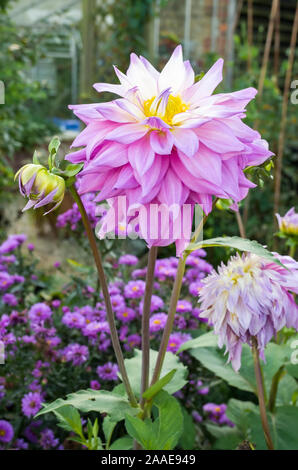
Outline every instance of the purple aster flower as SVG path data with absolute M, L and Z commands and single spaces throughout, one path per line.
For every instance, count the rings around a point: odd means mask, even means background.
M 168 278 L 172 279 L 175 277 L 177 269 L 174 267 L 168 259 L 162 259 L 156 261 L 155 270 L 155 275 L 159 281 L 163 281 L 167 279 Z
M 23 234 L 18 235 L 12 234 L 14 235 L 9 235 L 9 236 L 0 246 L 0 254 L 5 254 L 9 253 L 13 251 L 21 245 L 27 238 L 27 236 Z
M 278 214 L 276 214 L 277 220 L 278 220 L 279 228 L 281 232 L 287 235 L 298 235 L 298 213 L 296 213 L 294 207 L 293 207 L 282 217 Z
M 121 321 L 124 323 L 128 323 L 134 319 L 136 318 L 136 312 L 131 308 L 125 306 L 116 311 L 116 317 Z
M 215 269 L 203 282 L 204 286 L 200 292 L 200 299 L 202 312 L 201 316 L 206 317 L 213 325 L 215 334 L 219 335 L 218 347 L 225 345 L 229 354 L 228 358 L 235 370 L 239 370 L 241 363 L 241 352 L 243 343 L 251 344 L 251 338 L 256 336 L 261 357 L 263 357 L 265 346 L 277 332 L 285 326 L 294 328 L 298 331 L 298 307 L 291 292 L 298 293 L 298 263 L 290 257 L 275 255 L 283 263 L 285 267 L 252 254 L 243 254 L 241 258 L 238 254 L 231 258 L 227 265 L 221 264 L 216 273 Z
M 149 326 L 150 324 L 150 332 L 156 332 L 164 329 L 168 316 L 164 313 L 158 313 L 151 316 Z
M 33 443 L 37 443 L 38 442 L 38 438 L 36 434 L 38 431 L 37 427 L 38 428 L 41 426 L 42 422 L 41 420 L 34 420 L 26 427 L 24 431 L 24 435 L 29 441 Z
M 203 285 L 201 281 L 197 281 L 195 282 L 191 282 L 189 286 L 189 293 L 194 296 L 198 296 Z
M 22 410 L 25 416 L 30 417 L 30 416 L 34 416 L 41 408 L 42 402 L 42 398 L 39 392 L 30 392 L 29 393 L 25 395 L 22 399 Z
M 207 253 L 204 249 L 198 249 L 194 251 L 190 254 L 193 256 L 198 257 L 206 257 Z
M 125 350 L 130 351 L 134 349 L 135 347 L 139 347 L 141 344 L 141 336 L 137 334 L 132 334 L 128 336 L 127 335 L 126 342 L 124 345 Z
M 30 243 L 27 245 L 28 252 L 29 251 L 31 252 L 34 251 L 35 247 L 34 244 Z
M 44 303 L 37 303 L 31 307 L 28 314 L 30 320 L 34 322 L 43 321 L 49 319 L 52 315 L 52 311 L 48 305 Z
M 28 443 L 23 440 L 25 439 L 19 438 L 15 440 L 15 443 L 16 449 L 21 450 L 27 450 L 28 448 Z
M 8 443 L 9 442 L 13 439 L 14 431 L 12 426 L 8 421 L 4 420 L 0 420 L 0 442 L 4 443 Z
M 6 290 L 14 284 L 14 277 L 9 274 L 6 272 L 0 272 L 0 290 L 6 291 L 4 290 Z
M 191 303 L 189 301 L 185 300 L 178 300 L 177 304 L 176 311 L 180 313 L 189 312 L 191 312 L 193 308 Z
M 2 296 L 2 302 L 10 306 L 17 306 L 18 304 L 18 300 L 15 295 L 8 293 L 7 293 Z
M 230 425 L 228 426 L 233 427 L 234 425 L 227 417 L 225 413 L 227 408 L 227 404 L 222 404 L 218 405 L 213 403 L 208 403 L 203 406 L 203 409 L 206 414 L 207 413 L 209 419 L 214 422 L 216 423 Z
M 164 301 L 160 297 L 156 295 L 152 295 L 150 309 L 151 312 L 153 312 L 163 308 L 164 304 Z M 140 315 L 142 315 L 143 309 L 143 300 L 141 300 L 139 307 L 139 311 Z
M 20 284 L 25 282 L 25 277 L 17 274 L 14 274 L 13 277 L 13 279 L 15 283 L 19 283 Z
M 59 308 L 61 304 L 61 301 L 58 299 L 54 299 L 52 302 L 53 309 L 54 308 Z
M 128 282 L 124 289 L 124 294 L 126 298 L 139 298 L 143 296 L 145 291 L 145 282 L 141 280 L 136 280 Z
M 133 271 L 132 270 L 131 277 L 134 279 L 141 278 L 145 278 L 146 274 L 146 268 L 142 268 L 144 269 L 137 269 Z
M 137 264 L 138 262 L 138 258 L 136 256 L 129 254 L 128 254 L 121 256 L 119 259 L 119 265 L 125 264 L 123 265 L 128 265 L 132 266 Z
M 101 388 L 101 384 L 96 380 L 92 380 L 91 379 L 90 384 L 91 389 L 95 390 L 99 390 Z
M 186 329 L 187 325 L 187 322 L 185 318 L 181 315 L 175 314 L 174 325 L 178 328 L 176 329 L 182 330 Z
M 65 358 L 66 362 L 70 362 L 70 361 L 76 366 L 81 365 L 88 360 L 89 356 L 89 351 L 87 346 L 78 344 L 76 343 L 72 343 L 65 348 L 63 352 L 63 357 Z
M 57 439 L 55 439 L 53 431 L 50 429 L 46 429 L 42 431 L 41 430 L 40 440 L 39 438 L 39 443 L 44 450 L 48 450 L 55 447 L 59 444 L 59 440 Z
M 111 303 L 114 310 L 117 311 L 117 310 L 122 308 L 125 307 L 125 300 L 123 296 L 119 294 L 116 294 L 111 296 Z
M 57 261 L 52 265 L 56 268 L 59 269 L 61 266 L 61 262 Z
M 84 318 L 80 313 L 74 312 L 68 312 L 64 314 L 62 318 L 62 323 L 66 325 L 67 327 L 72 328 L 82 328 L 85 324 L 86 323 Z
M 196 410 L 192 411 L 192 416 L 195 422 L 200 423 L 204 420 L 203 419 L 201 415 L 196 411 L 194 411 Z
M 181 333 L 177 332 L 178 333 L 172 333 L 170 336 L 168 345 L 167 350 L 172 352 L 175 353 L 177 352 L 182 344 L 191 339 L 191 335 L 185 333 Z
M 93 321 L 89 323 L 84 327 L 83 332 L 84 336 L 95 337 L 100 333 L 109 333 L 110 331 L 109 325 L 107 321 Z
M 107 380 L 116 381 L 118 380 L 118 368 L 117 364 L 114 364 L 110 362 L 108 362 L 102 366 L 98 366 L 97 369 L 97 373 L 99 377 L 103 380 Z

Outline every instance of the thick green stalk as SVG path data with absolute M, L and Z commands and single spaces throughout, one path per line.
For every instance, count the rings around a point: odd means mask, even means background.
M 269 450 L 274 450 L 274 447 L 270 432 L 267 416 L 266 409 L 264 391 L 264 387 L 261 367 L 259 358 L 258 345 L 257 339 L 254 336 L 252 339 L 252 349 L 254 361 L 255 377 L 256 377 L 257 391 L 259 403 L 260 415 L 264 434 L 267 446 Z
M 149 326 L 152 294 L 153 290 L 155 265 L 157 256 L 158 248 L 154 246 L 150 248 L 148 256 L 148 261 L 146 277 L 146 286 L 145 291 L 142 318 L 142 375 L 141 379 L 140 402 L 141 407 L 143 407 L 145 401 L 142 396 L 145 391 L 148 387 L 149 383 L 150 350 L 150 337 Z
M 70 186 L 70 191 L 79 209 L 86 232 L 94 258 L 98 274 L 99 281 L 101 286 L 105 303 L 107 315 L 107 320 L 109 324 L 112 343 L 123 382 L 130 402 L 132 406 L 137 407 L 137 402 L 131 387 L 125 367 L 124 362 L 113 313 L 110 296 L 102 262 L 101 255 L 97 247 L 96 240 L 86 212 L 80 197 L 77 192 L 74 186 Z
M 153 385 L 159 379 L 161 372 L 169 340 L 170 335 L 173 327 L 176 311 L 177 304 L 179 297 L 181 289 L 183 277 L 185 269 L 185 264 L 187 256 L 185 253 L 179 260 L 176 276 L 171 296 L 170 303 L 166 325 L 163 334 L 158 355 L 153 376 L 152 378 L 151 385 Z

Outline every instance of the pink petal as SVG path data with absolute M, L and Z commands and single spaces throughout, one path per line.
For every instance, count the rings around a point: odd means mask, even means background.
M 150 140 L 148 134 L 141 139 L 129 145 L 128 150 L 128 158 L 130 163 L 140 176 L 141 176 L 150 169 L 154 160 L 155 153 L 150 144 Z
M 151 146 L 155 152 L 161 155 L 166 155 L 170 154 L 174 143 L 174 139 L 173 135 L 169 130 L 165 129 L 162 131 L 152 131 L 150 134 L 150 142 Z
M 104 103 L 100 103 L 97 108 L 98 112 L 106 119 L 113 122 L 121 123 L 136 122 L 136 118 L 126 111 L 125 111 L 117 106 L 116 102 L 111 101 L 113 102 Z
M 93 86 L 97 92 L 101 93 L 102 92 L 108 92 L 116 94 L 120 96 L 124 96 L 127 91 L 127 88 L 122 85 L 103 83 L 95 83 Z
M 199 147 L 199 141 L 197 136 L 194 132 L 189 129 L 185 129 L 177 127 L 175 127 L 172 132 L 172 133 L 174 137 L 174 145 L 186 155 L 191 158 L 197 151 Z
M 234 135 L 228 126 L 219 121 L 212 121 L 205 124 L 198 129 L 196 133 L 200 141 L 204 143 L 207 147 L 216 152 L 221 153 L 244 150 L 244 146 Z
M 167 88 L 171 87 L 174 95 L 179 92 L 184 82 L 185 78 L 185 67 L 183 62 L 182 47 L 180 44 L 175 49 L 172 55 L 167 63 L 162 70 L 158 79 L 158 85 L 160 92 L 161 92 Z
M 73 152 L 70 153 L 65 156 L 65 160 L 69 161 L 74 164 L 80 163 L 86 161 L 86 150 L 84 149 L 83 149 Z
M 182 95 L 183 101 L 194 103 L 198 102 L 203 98 L 211 95 L 215 89 L 222 80 L 223 59 L 218 59 L 218 60 L 202 78 L 202 79 L 186 90 Z
M 114 141 L 125 144 L 129 144 L 138 140 L 144 136 L 148 131 L 148 127 L 144 126 L 146 125 L 132 123 L 130 124 L 123 124 L 119 126 L 115 129 L 110 132 L 106 135 L 106 140 Z

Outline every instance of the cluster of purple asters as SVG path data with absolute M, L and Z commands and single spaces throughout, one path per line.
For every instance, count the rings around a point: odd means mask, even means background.
M 72 208 L 58 215 L 56 224 L 58 228 L 62 228 L 68 226 L 73 231 L 77 230 L 81 221 L 81 216 L 80 212 L 76 203 L 74 203 Z M 94 200 L 95 194 L 93 193 L 89 193 L 82 196 L 82 201 L 90 222 L 93 228 L 95 227 L 99 220 L 98 215 L 99 217 L 99 207 Z

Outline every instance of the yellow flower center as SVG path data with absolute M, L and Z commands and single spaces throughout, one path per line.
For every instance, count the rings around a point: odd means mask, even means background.
M 160 106 L 158 105 L 156 110 L 152 110 L 151 107 L 152 104 L 155 99 L 155 96 L 147 100 L 143 103 L 144 109 L 144 114 L 148 117 L 157 116 L 155 117 L 160 117 L 163 121 L 169 125 L 172 125 L 172 120 L 175 115 L 186 111 L 190 107 L 181 100 L 180 96 L 176 96 L 170 95 L 168 99 L 167 105 L 164 113 L 160 112 L 159 109 Z
M 220 407 L 216 407 L 215 410 L 216 412 L 220 412 L 221 410 L 221 408 Z
M 152 322 L 155 324 L 160 324 L 161 322 L 161 321 L 157 319 Z
M 123 315 L 123 317 L 128 317 L 128 312 L 124 312 Z
M 139 289 L 139 287 L 137 286 L 135 286 L 133 287 L 132 288 L 133 291 L 138 291 Z
M 171 347 L 176 347 L 176 343 L 174 342 L 172 342 L 168 345 Z
M 6 432 L 5 434 L 5 430 L 1 429 L 0 432 L 0 436 L 5 436 Z

